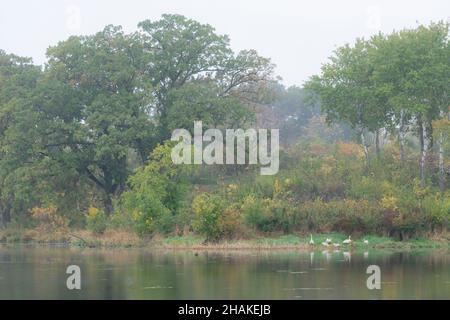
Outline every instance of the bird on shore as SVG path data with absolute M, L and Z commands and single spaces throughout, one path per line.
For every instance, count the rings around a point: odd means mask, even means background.
M 352 244 L 351 236 L 349 235 L 348 239 L 344 240 L 343 243 L 344 244 Z
M 363 242 L 364 244 L 365 245 L 367 246 L 369 243 L 370 242 L 366 239 L 365 238 Z
M 311 233 L 310 238 L 309 244 L 311 245 L 314 245 L 314 241 Z

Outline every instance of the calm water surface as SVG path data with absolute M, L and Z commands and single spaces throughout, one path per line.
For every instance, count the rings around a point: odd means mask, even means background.
M 80 249 L 52 247 L 0 246 L 0 299 L 420 299 L 450 299 L 450 251 L 386 252 L 375 251 L 361 252 L 319 252 L 302 253 L 297 251 L 215 252 L 173 251 L 168 252 L 131 249 L 125 250 Z M 69 291 L 66 287 L 66 268 L 70 265 L 79 265 L 82 273 L 82 290 Z M 381 269 L 381 290 L 368 290 L 366 286 L 367 277 L 366 270 L 369 265 L 378 265 Z

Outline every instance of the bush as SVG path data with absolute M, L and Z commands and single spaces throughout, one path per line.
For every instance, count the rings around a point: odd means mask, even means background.
M 86 217 L 86 223 L 88 230 L 96 234 L 103 234 L 107 227 L 107 223 L 108 221 L 107 216 L 104 211 L 94 207 L 90 207 L 88 210 L 88 213 Z
M 219 220 L 219 229 L 221 230 L 222 236 L 223 237 L 231 238 L 235 236 L 240 229 L 241 223 L 241 215 L 239 210 L 234 207 L 236 206 L 232 206 L 225 209 Z
M 245 198 L 241 208 L 246 225 L 259 231 L 266 232 L 282 231 L 285 233 L 291 232 L 294 225 L 295 217 L 294 217 L 292 204 L 286 199 L 259 199 L 252 195 Z
M 167 233 L 172 230 L 171 220 L 172 212 L 166 207 L 165 207 L 158 197 L 149 190 L 147 194 L 141 198 L 133 198 L 137 201 L 133 206 L 133 210 L 131 214 L 136 232 L 141 236 L 150 235 L 156 232 Z M 129 197 L 127 200 L 132 201 Z M 128 203 L 128 207 L 131 208 L 131 207 Z
M 366 200 L 360 200 L 356 201 L 351 199 L 335 200 L 326 202 L 319 198 L 312 201 L 307 201 L 299 205 L 296 211 L 295 218 L 296 223 L 295 228 L 302 231 L 309 231 L 330 232 L 334 231 L 339 232 L 344 232 L 348 234 L 356 232 L 374 233 L 378 230 L 381 222 L 381 216 L 377 205 Z
M 58 230 L 63 230 L 67 228 L 69 222 L 65 218 L 58 214 L 58 209 L 54 206 L 50 206 L 46 207 L 35 207 L 30 210 L 32 216 L 38 223 L 37 228 L 42 231 L 47 232 Z
M 232 206 L 227 208 L 224 201 L 220 196 L 204 193 L 194 198 L 192 205 L 192 210 L 195 216 L 193 224 L 194 229 L 202 235 L 206 237 L 206 241 L 216 241 L 224 237 L 230 237 L 236 234 L 240 224 L 240 213 Z
M 171 158 L 171 148 L 169 144 L 165 144 L 155 148 L 150 157 L 150 161 L 147 166 L 138 170 L 129 180 L 130 189 L 122 195 L 118 207 L 127 214 L 131 216 L 136 230 L 140 236 L 149 235 L 158 232 L 165 234 L 174 231 L 178 215 L 182 209 L 186 186 L 185 188 L 184 178 L 181 172 L 181 166 L 174 165 Z
M 422 211 L 429 225 L 432 230 L 444 228 L 448 226 L 450 219 L 450 198 L 446 197 L 441 198 L 439 195 L 432 195 L 424 197 L 422 201 Z
M 261 226 L 264 225 L 263 209 L 262 205 L 261 200 L 253 195 L 248 195 L 244 200 L 241 208 L 245 222 L 249 227 L 257 229 L 261 229 Z

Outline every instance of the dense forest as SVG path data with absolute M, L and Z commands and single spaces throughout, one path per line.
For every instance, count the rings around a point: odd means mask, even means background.
M 301 86 L 284 87 L 275 73 L 273 63 L 252 49 L 233 53 L 228 36 L 217 34 L 214 28 L 179 15 L 163 15 L 160 20 L 140 22 L 136 32 L 126 33 L 118 26 L 108 26 L 94 35 L 72 37 L 47 49 L 47 64 L 37 66 L 29 59 L 0 51 L 0 228 L 29 230 L 29 234 L 57 234 L 63 239 L 82 229 L 99 236 L 107 230 L 126 230 L 141 236 L 199 234 L 209 241 L 262 235 L 323 232 L 343 232 L 357 236 L 365 234 L 384 235 L 400 239 L 448 232 L 450 225 L 450 68 L 449 23 L 440 22 L 357 40 L 335 50 L 318 74 Z M 280 128 L 280 172 L 273 176 L 260 176 L 257 165 L 174 165 L 171 159 L 171 132 L 178 127 L 193 131 L 193 123 L 200 120 L 205 128 Z

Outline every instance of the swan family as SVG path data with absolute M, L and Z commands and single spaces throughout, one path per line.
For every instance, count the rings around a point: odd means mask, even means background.
M 341 244 L 332 242 L 332 239 L 328 238 L 326 238 L 326 240 L 321 243 L 321 245 L 327 247 L 332 246 L 335 248 L 340 248 Z M 342 243 L 344 245 L 353 245 L 354 243 L 350 235 L 349 235 L 347 239 L 343 240 Z M 313 246 L 314 244 L 315 246 L 315 242 L 313 238 L 312 234 L 310 234 L 310 238 L 309 245 Z M 370 242 L 366 239 L 364 239 L 363 242 L 363 244 L 367 246 L 369 243 Z

